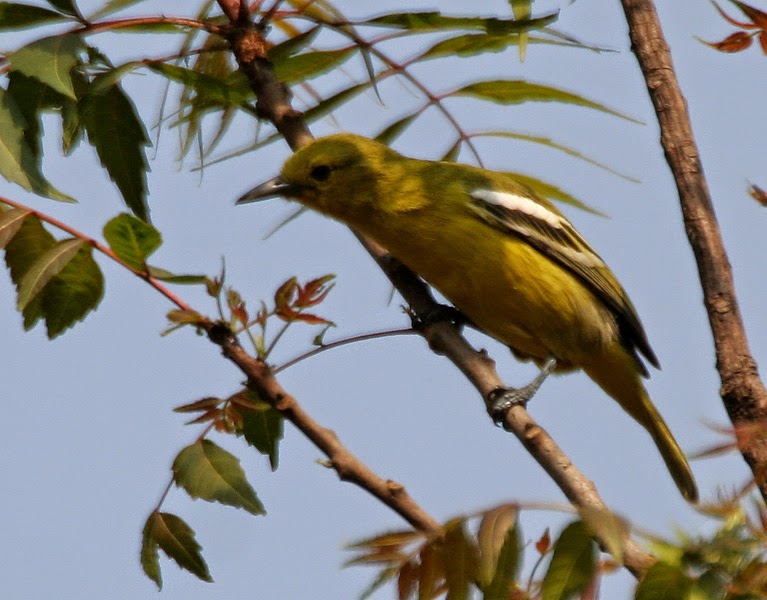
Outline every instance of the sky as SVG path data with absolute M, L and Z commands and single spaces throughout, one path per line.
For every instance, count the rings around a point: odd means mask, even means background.
M 340 568 L 350 556 L 345 543 L 406 525 L 396 514 L 317 463 L 320 453 L 288 425 L 277 471 L 238 440 L 214 434 L 211 439 L 237 455 L 268 513 L 263 517 L 189 498 L 174 488 L 162 508 L 183 517 L 194 529 L 216 583 L 203 583 L 162 557 L 164 588 L 159 594 L 138 564 L 141 527 L 168 482 L 173 457 L 200 433 L 171 408 L 207 396 L 236 392 L 244 377 L 204 338 L 187 329 L 162 338 L 169 302 L 133 276 L 99 256 L 107 290 L 99 309 L 68 333 L 49 343 L 42 327 L 24 333 L 8 275 L 0 274 L 0 330 L 3 339 L 0 456 L 0 578 L 5 599 L 79 598 L 83 599 L 354 598 L 375 575 L 371 568 Z M 435 91 L 444 91 L 479 79 L 516 78 L 558 86 L 592 98 L 644 122 L 642 126 L 595 111 L 553 104 L 504 107 L 454 99 L 447 103 L 468 130 L 505 129 L 551 137 L 640 180 L 636 184 L 553 150 L 521 142 L 485 139 L 477 142 L 486 168 L 524 172 L 557 184 L 609 216 L 603 219 L 565 206 L 563 210 L 616 273 L 633 300 L 662 365 L 646 386 L 684 450 L 691 453 L 724 441 L 710 426 L 728 424 L 719 396 L 713 349 L 692 255 L 684 235 L 675 187 L 663 158 L 653 112 L 629 44 L 619 3 L 537 3 L 536 13 L 562 8 L 555 28 L 611 53 L 531 45 L 522 64 L 514 49 L 482 58 L 423 63 L 412 70 Z M 491 424 L 473 387 L 444 359 L 431 353 L 422 339 L 412 336 L 372 341 L 325 353 L 281 373 L 278 379 L 320 423 L 335 430 L 345 444 L 379 474 L 403 484 L 416 501 L 439 521 L 511 501 L 561 504 L 565 498 L 514 438 Z M 153 150 L 149 180 L 152 217 L 165 239 L 153 263 L 176 272 L 217 274 L 224 256 L 228 281 L 254 308 L 292 274 L 304 280 L 332 272 L 339 278 L 321 313 L 337 324 L 326 339 L 407 326 L 400 299 L 347 229 L 311 213 L 264 239 L 295 207 L 281 201 L 235 208 L 233 201 L 248 188 L 274 175 L 290 152 L 284 142 L 195 172 L 193 158 L 179 164 L 176 132 L 165 130 Z M 755 48 L 735 56 L 716 53 L 695 39 L 720 40 L 732 31 L 707 2 L 659 2 L 660 15 L 691 115 L 707 178 L 734 273 L 740 306 L 758 364 L 767 353 L 763 314 L 767 290 L 760 259 L 767 250 L 764 210 L 745 194 L 748 181 L 766 186 L 760 114 L 767 91 L 763 70 L 766 58 Z M 679 527 L 693 535 L 713 527 L 679 496 L 648 436 L 585 376 L 577 374 L 549 379 L 528 409 L 596 485 L 608 505 L 641 528 L 668 537 Z M 0 180 L 0 194 L 28 204 L 94 236 L 124 205 L 86 144 L 65 160 L 57 154 L 57 121 L 48 119 L 45 171 L 51 182 L 81 201 L 73 206 L 38 198 Z M 383 104 L 368 94 L 312 128 L 316 136 L 344 130 L 372 136 L 423 100 L 391 79 L 380 87 Z M 454 133 L 433 110 L 394 144 L 401 153 L 438 159 L 454 141 Z M 704 500 L 740 486 L 749 476 L 743 460 L 732 455 L 692 463 Z M 89 39 L 118 62 L 143 55 L 162 56 L 178 46 L 181 37 L 144 38 L 106 34 Z M 487 337 L 469 331 L 470 342 L 491 352 L 505 381 L 519 386 L 536 373 Z M 148 123 L 156 118 L 162 86 L 154 74 L 136 74 L 124 83 Z M 570 517 L 532 509 L 521 516 L 524 540 L 535 541 L 549 525 L 555 534 Z M 315 331 L 296 327 L 280 344 L 274 358 L 278 364 L 308 349 Z M 340 72 L 311 82 L 323 94 L 365 74 L 361 61 L 349 61 Z M 244 120 L 229 132 L 223 148 L 238 149 L 255 140 L 256 126 Z M 184 287 L 176 291 L 201 312 L 215 315 L 215 307 L 202 290 Z M 627 597 L 631 579 L 622 573 L 603 582 L 604 597 Z M 378 14 L 380 3 L 367 1 L 337 4 L 351 15 Z M 126 14 L 170 13 L 168 6 L 146 1 Z M 506 14 L 505 1 L 478 3 L 484 14 Z M 400 59 L 420 47 L 414 42 L 385 48 Z M 461 14 L 463 2 L 438 3 L 445 14 Z M 437 3 L 411 2 L 391 5 L 433 11 Z M 375 598 L 392 598 L 394 591 L 385 587 Z M 86 14 L 98 4 L 81 3 Z

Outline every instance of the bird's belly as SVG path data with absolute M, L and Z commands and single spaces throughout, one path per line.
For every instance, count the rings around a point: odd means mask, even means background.
M 453 253 L 449 262 L 435 259 L 434 253 L 403 252 L 409 259 L 404 262 L 436 288 L 482 330 L 507 345 L 521 358 L 528 357 L 540 362 L 551 356 L 557 358 L 563 368 L 580 367 L 612 341 L 617 333 L 611 313 L 576 278 L 522 241 L 515 238 L 504 238 L 502 243 L 495 242 L 490 248 L 481 240 L 468 240 L 459 252 Z

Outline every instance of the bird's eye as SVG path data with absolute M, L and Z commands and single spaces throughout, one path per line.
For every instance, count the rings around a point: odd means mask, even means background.
M 331 167 L 324 165 L 319 165 L 314 167 L 311 171 L 310 176 L 317 181 L 323 182 L 327 180 L 331 173 Z

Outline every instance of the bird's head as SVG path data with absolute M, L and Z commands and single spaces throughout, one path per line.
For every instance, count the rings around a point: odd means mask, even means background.
M 243 204 L 278 196 L 294 199 L 309 207 L 342 220 L 353 221 L 354 214 L 364 210 L 372 202 L 381 181 L 385 180 L 399 155 L 384 145 L 366 138 L 350 134 L 338 134 L 319 139 L 300 149 L 285 162 L 279 176 L 267 181 L 244 194 L 236 203 Z

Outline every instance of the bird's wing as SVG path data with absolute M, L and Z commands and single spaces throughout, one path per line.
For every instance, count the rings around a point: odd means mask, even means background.
M 637 348 L 651 364 L 658 367 L 658 361 L 650 346 L 636 312 L 622 287 L 604 262 L 575 229 L 566 218 L 531 194 L 514 192 L 504 192 L 482 189 L 470 191 L 470 207 L 474 213 L 486 222 L 506 233 L 516 236 L 574 275 L 604 303 L 616 316 L 623 339 L 630 349 Z

